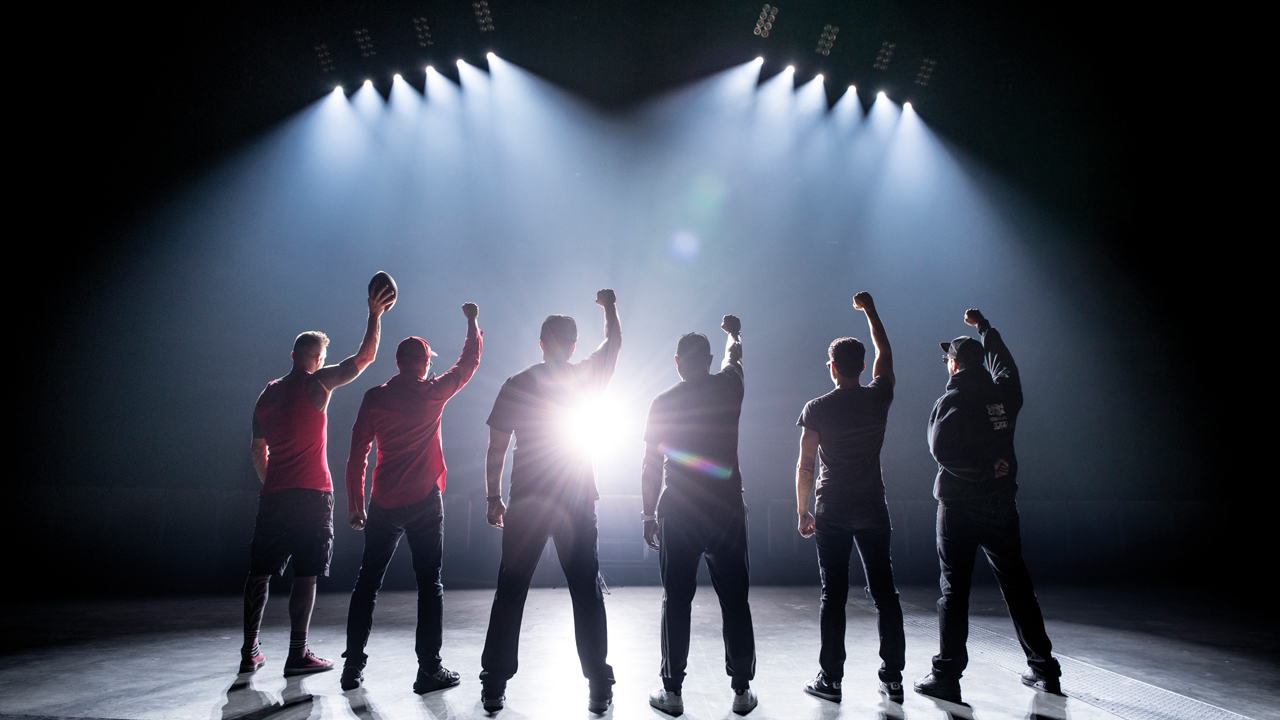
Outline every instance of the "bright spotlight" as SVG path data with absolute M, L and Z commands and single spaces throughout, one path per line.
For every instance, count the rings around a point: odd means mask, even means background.
M 563 436 L 569 444 L 580 452 L 599 454 L 614 450 L 618 444 L 619 434 L 615 430 L 621 418 L 625 417 L 627 408 L 612 397 L 605 396 L 585 399 L 576 406 L 568 410 L 561 419 Z
M 372 86 L 372 83 L 370 79 L 366 79 L 363 84 L 363 85 L 368 86 Z
M 460 67 L 461 67 L 464 65 L 464 61 L 462 59 L 458 59 L 456 64 Z
M 912 109 L 912 103 L 908 101 L 904 103 L 903 108 L 904 110 L 908 110 Z
M 491 52 L 487 52 L 486 56 L 489 60 L 493 60 L 497 57 L 495 53 Z
M 397 73 L 393 75 L 393 80 L 398 81 L 402 80 L 401 74 Z
M 856 86 L 854 85 L 850 85 L 848 89 L 851 92 L 856 92 Z
M 884 91 L 881 91 L 877 93 L 877 97 L 882 99 L 886 99 L 887 97 Z
M 337 87 L 336 85 L 333 92 L 336 93 L 340 93 L 344 90 L 342 88 L 339 84 Z
M 756 62 L 761 63 L 763 63 L 764 59 L 762 56 L 760 56 L 756 58 Z
M 789 65 L 789 66 L 786 67 L 786 71 L 789 72 L 794 72 L 794 66 Z
M 819 81 L 823 81 L 824 77 L 822 74 L 817 74 L 819 75 L 816 75 L 815 79 Z
M 431 65 L 427 65 L 425 69 L 425 72 L 431 72 L 434 70 L 432 66 Z

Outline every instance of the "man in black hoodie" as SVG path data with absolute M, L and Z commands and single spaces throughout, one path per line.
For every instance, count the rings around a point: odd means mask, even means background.
M 940 650 L 932 659 L 932 673 L 914 684 L 917 693 L 952 702 L 961 702 L 959 679 L 967 665 L 968 603 L 977 548 L 984 550 L 1002 591 L 1030 669 L 1022 675 L 1023 683 L 1040 691 L 1060 694 L 1060 666 L 1052 654 L 1039 604 L 1022 554 L 1018 511 L 1015 500 L 1018 468 L 1013 441 L 1017 414 L 1024 403 L 1018 370 L 1000 335 L 977 309 L 967 310 L 963 321 L 979 330 L 981 341 L 964 335 L 942 345 L 950 377 L 944 394 L 936 403 L 929 420 L 928 437 L 931 453 L 940 466 L 933 491 L 938 501 L 937 544 L 940 561 L 942 598 L 938 601 Z

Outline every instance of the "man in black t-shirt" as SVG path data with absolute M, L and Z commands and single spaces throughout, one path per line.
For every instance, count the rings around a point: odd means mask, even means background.
M 492 526 L 503 529 L 501 565 L 481 662 L 482 703 L 488 713 L 503 709 L 506 682 L 516 673 L 520 626 L 529 585 L 548 538 L 552 536 L 572 600 L 577 651 L 583 672 L 590 682 L 589 712 L 604 713 L 612 700 L 613 670 L 607 663 L 607 624 L 599 573 L 595 503 L 598 499 L 589 452 L 582 450 L 565 429 L 579 407 L 604 391 L 614 371 L 622 338 L 614 290 L 599 290 L 596 301 L 605 310 L 605 340 L 591 356 L 579 363 L 568 362 L 576 347 L 577 327 L 572 318 L 555 314 L 544 321 L 541 332 L 542 361 L 510 377 L 502 386 L 489 419 L 490 437 L 486 461 L 487 519 Z M 516 439 L 508 507 L 503 503 L 501 481 L 506 452 L 513 434 Z
M 902 673 L 905 663 L 905 644 L 901 606 L 893 578 L 890 553 L 890 523 L 880 465 L 880 455 L 895 382 L 890 345 L 870 294 L 862 291 L 853 297 L 853 306 L 866 314 L 876 354 L 872 382 L 862 387 L 858 380 L 865 367 L 865 346 L 853 337 L 838 338 L 830 344 L 828 366 L 835 390 L 806 404 L 796 424 L 803 427 L 796 479 L 799 532 L 805 537 L 816 535 L 822 585 L 820 611 L 821 646 L 819 675 L 804 688 L 808 694 L 839 703 L 845 655 L 844 641 L 851 551 L 856 543 L 867 580 L 867 588 L 878 610 L 880 647 L 879 691 L 894 702 L 903 702 Z M 816 518 L 809 510 L 809 500 L 814 491 L 815 454 L 822 468 L 817 485 Z
M 664 591 L 662 614 L 662 688 L 650 693 L 650 706 L 674 716 L 683 713 L 682 687 L 690 644 L 691 603 L 696 591 L 698 562 L 704 555 L 722 610 L 726 665 L 734 693 L 732 711 L 746 715 L 758 704 L 750 685 L 755 669 L 754 637 L 748 597 L 749 585 L 747 521 L 737 454 L 739 417 L 744 393 L 740 320 L 727 314 L 721 325 L 728 335 L 725 359 L 718 374 L 709 373 L 712 360 L 709 339 L 697 333 L 685 334 L 678 342 L 675 360 L 682 381 L 657 396 L 651 405 L 645 434 L 646 450 L 642 474 L 643 534 L 648 546 L 660 552 L 660 570 Z

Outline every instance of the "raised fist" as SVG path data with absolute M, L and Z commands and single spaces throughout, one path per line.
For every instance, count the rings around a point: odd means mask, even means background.
M 983 316 L 979 310 L 971 308 L 965 312 L 964 321 L 967 324 L 976 328 L 983 319 Z
M 732 314 L 723 316 L 721 328 L 727 333 L 735 335 L 740 333 L 741 329 L 741 320 Z
M 602 307 L 607 307 L 616 304 L 616 295 L 613 289 L 603 289 L 598 290 L 595 302 Z
M 868 292 L 863 291 L 853 295 L 853 305 L 856 309 L 864 311 L 870 308 L 874 308 L 874 302 L 871 296 Z
M 469 302 L 462 305 L 462 310 L 465 317 L 469 320 L 475 320 L 478 314 L 478 306 L 474 303 Z

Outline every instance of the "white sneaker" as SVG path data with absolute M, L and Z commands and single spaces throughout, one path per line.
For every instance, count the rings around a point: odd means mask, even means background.
M 649 698 L 649 704 L 654 708 L 669 715 L 678 716 L 683 713 L 683 703 L 681 693 L 670 691 L 664 688 L 661 688 L 650 693 Z
M 758 699 L 754 692 L 750 688 L 743 690 L 735 690 L 732 706 L 732 711 L 737 714 L 741 715 L 745 715 L 751 712 L 758 704 Z

